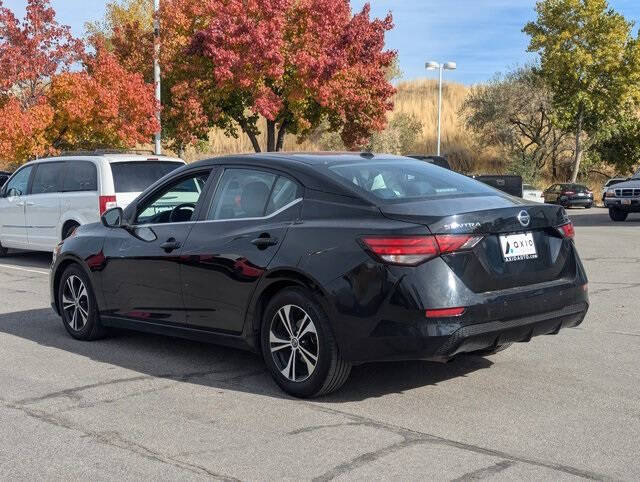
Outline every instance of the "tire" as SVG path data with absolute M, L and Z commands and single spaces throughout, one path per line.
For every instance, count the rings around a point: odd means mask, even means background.
M 468 355 L 481 356 L 490 356 L 505 350 L 510 347 L 513 343 L 505 343 L 507 344 L 498 345 L 497 347 L 471 352 L 468 353 Z
M 8 248 L 3 247 L 1 243 L 0 244 L 0 258 L 5 257 L 8 253 Z
M 352 365 L 342 360 L 326 314 L 309 290 L 301 288 L 286 288 L 275 295 L 269 303 L 264 312 L 261 327 L 261 344 L 264 360 L 275 381 L 286 393 L 299 398 L 309 398 L 328 394 L 340 388 L 348 379 Z M 316 355 L 315 365 L 313 365 L 313 355 Z M 284 321 L 289 320 L 290 329 Z M 288 334 L 293 330 L 294 336 Z
M 610 208 L 609 211 L 609 215 L 611 219 L 615 222 L 623 222 L 627 219 L 628 215 L 628 213 L 624 211 L 618 209 Z
M 88 277 L 78 265 L 71 265 L 62 274 L 58 288 L 58 302 L 64 327 L 72 337 L 79 340 L 90 341 L 99 339 L 105 336 L 107 332 L 100 322 L 94 291 Z
M 591 209 L 593 206 L 593 204 L 588 204 L 590 205 L 586 205 L 585 208 L 586 209 Z
M 79 223 L 70 223 L 64 230 L 62 234 L 62 238 L 61 238 L 63 241 L 69 237 L 73 232 L 73 231 L 79 227 Z

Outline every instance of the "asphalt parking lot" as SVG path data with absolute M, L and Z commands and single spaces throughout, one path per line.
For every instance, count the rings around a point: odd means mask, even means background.
M 243 480 L 292 479 L 434 479 L 438 480 L 573 479 L 640 480 L 640 215 L 632 215 L 627 223 L 612 223 L 604 209 L 569 211 L 577 227 L 577 243 L 590 279 L 591 309 L 582 326 L 515 346 L 490 358 L 464 357 L 445 365 L 423 362 L 366 365 L 355 368 L 348 383 L 336 394 L 309 402 L 286 397 L 275 385 L 256 356 L 240 351 L 147 334 L 125 333 L 88 344 L 71 339 L 49 307 L 48 276 L 49 255 L 22 253 L 0 260 L 0 479 L 239 479 Z

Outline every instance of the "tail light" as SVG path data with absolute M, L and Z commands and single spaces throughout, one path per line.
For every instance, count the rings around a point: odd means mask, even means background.
M 393 264 L 415 266 L 438 256 L 445 254 L 472 249 L 482 240 L 482 236 L 464 235 L 414 236 L 392 237 L 369 237 L 361 239 L 367 249 L 383 261 Z
M 566 238 L 571 239 L 575 238 L 575 230 L 574 226 L 572 222 L 569 222 L 569 223 L 559 226 L 558 229 L 565 239 Z
M 99 196 L 99 211 L 100 215 L 104 214 L 108 210 L 117 207 L 116 198 L 115 194 L 110 196 Z

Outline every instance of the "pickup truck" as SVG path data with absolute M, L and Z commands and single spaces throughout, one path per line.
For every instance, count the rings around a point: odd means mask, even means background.
M 611 219 L 616 222 L 622 222 L 626 220 L 629 213 L 640 212 L 640 168 L 628 181 L 617 184 L 606 191 L 604 201 L 605 207 L 609 208 L 609 214 Z

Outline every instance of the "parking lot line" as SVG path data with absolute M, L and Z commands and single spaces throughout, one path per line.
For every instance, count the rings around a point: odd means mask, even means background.
M 17 270 L 22 271 L 35 273 L 45 275 L 49 275 L 49 272 L 40 270 L 30 269 L 12 265 L 0 264 L 0 268 L 4 268 Z

